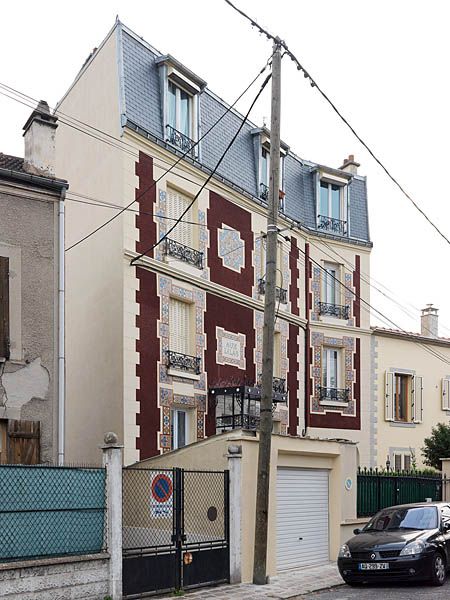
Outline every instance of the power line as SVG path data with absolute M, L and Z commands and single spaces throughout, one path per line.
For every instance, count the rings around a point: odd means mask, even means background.
M 172 226 L 169 229 L 159 240 L 146 250 L 135 257 L 130 261 L 130 265 L 132 265 L 139 259 L 155 248 L 164 241 L 177 226 L 181 220 L 190 209 L 206 186 L 214 175 L 245 124 L 254 106 L 264 90 L 272 75 L 270 73 L 264 81 L 249 108 L 246 115 L 241 120 L 241 122 L 237 130 L 225 149 L 215 166 L 192 200 L 185 209 L 179 216 L 176 223 Z
M 225 111 L 213 125 L 185 152 L 155 181 L 149 186 L 131 202 L 127 206 L 122 208 L 119 212 L 88 234 L 66 249 L 67 252 L 83 242 L 113 221 L 157 184 L 160 180 L 174 169 L 179 163 L 184 158 L 207 136 L 234 107 L 237 103 L 247 92 L 270 65 L 273 53 L 271 55 L 264 66 L 245 89 L 238 97 L 233 104 L 227 107 Z M 116 143 L 112 143 L 105 139 L 97 136 L 77 126 L 70 122 L 60 118 L 61 122 L 97 140 L 105 143 L 115 148 L 128 153 L 136 158 L 138 154 L 129 151 Z M 111 138 L 116 142 L 117 140 L 111 135 L 77 119 L 66 115 L 56 109 L 57 114 L 64 116 L 73 121 Z M 0 87 L 25 98 L 29 101 L 34 99 L 4 84 L 0 83 Z M 36 108 L 23 100 L 13 97 L 7 93 L 0 91 L 0 94 L 31 108 Z M 123 141 L 122 145 L 132 146 Z
M 265 35 L 270 40 L 274 41 L 278 40 L 288 56 L 296 65 L 298 70 L 303 72 L 304 77 L 310 81 L 311 86 L 316 88 L 321 95 L 342 121 L 350 130 L 394 184 L 444 240 L 450 245 L 450 240 L 427 215 L 423 210 L 406 191 L 402 185 L 397 180 L 369 146 L 356 131 L 354 128 L 344 116 L 333 102 L 321 88 L 288 47 L 286 43 L 278 38 L 262 27 L 253 19 L 243 11 L 237 7 L 229 0 L 224 1 L 247 20 L 261 33 Z

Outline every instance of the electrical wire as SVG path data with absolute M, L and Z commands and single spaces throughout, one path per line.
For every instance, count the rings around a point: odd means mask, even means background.
M 203 190 L 209 182 L 219 167 L 231 147 L 247 121 L 250 114 L 254 106 L 258 100 L 272 76 L 271 72 L 266 78 L 260 88 L 260 89 L 252 102 L 245 116 L 241 120 L 241 122 L 237 130 L 225 149 L 212 171 L 192 200 L 185 209 L 179 216 L 177 222 L 172 226 L 169 229 L 162 237 L 145 251 L 139 254 L 130 261 L 130 266 L 134 265 L 135 262 L 151 251 L 164 241 L 177 226 L 181 220 L 193 205 Z
M 446 242 L 450 245 L 450 240 L 428 216 L 424 211 L 406 191 L 396 178 L 392 174 L 375 153 L 357 132 L 347 119 L 343 115 L 337 107 L 317 83 L 303 66 L 284 41 L 273 35 L 267 30 L 259 25 L 257 22 L 236 6 L 229 0 L 224 0 L 226 3 L 247 20 L 261 33 L 265 35 L 269 39 L 281 45 L 285 52 L 296 65 L 297 69 L 303 73 L 304 77 L 308 79 L 312 87 L 315 87 L 320 94 L 342 121 L 350 130 L 356 138 L 368 152 L 393 183 L 412 204 L 416 209 Z
M 120 211 L 108 220 L 88 234 L 67 248 L 66 251 L 69 251 L 92 236 L 119 216 L 136 202 L 161 180 L 165 176 L 173 170 L 179 163 L 184 158 L 207 136 L 234 107 L 237 103 L 255 83 L 271 63 L 273 52 L 263 67 L 239 96 L 232 105 L 228 106 L 225 111 L 199 139 L 170 166 L 160 177 L 144 190 L 130 203 Z M 123 151 L 128 151 L 121 146 L 124 145 L 132 146 L 124 141 L 120 146 L 115 143 L 113 144 L 104 139 L 92 134 L 68 121 L 59 117 L 64 124 L 107 144 Z M 69 117 L 56 108 L 57 115 L 62 115 L 73 121 L 100 133 L 117 141 L 113 136 L 77 119 L 73 117 Z M 0 87 L 30 100 L 35 100 L 28 96 L 10 87 L 5 84 L 0 83 Z M 15 98 L 8 94 L 0 91 L 1 94 L 11 99 L 21 103 L 31 108 L 35 108 L 35 106 L 30 106 L 26 101 Z M 137 157 L 136 152 L 129 152 L 133 157 Z

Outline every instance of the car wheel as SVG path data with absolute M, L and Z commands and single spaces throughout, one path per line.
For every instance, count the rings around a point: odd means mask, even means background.
M 431 574 L 431 581 L 432 585 L 438 586 L 442 586 L 445 582 L 446 578 L 446 562 L 442 554 L 436 553 L 433 557 L 432 561 Z

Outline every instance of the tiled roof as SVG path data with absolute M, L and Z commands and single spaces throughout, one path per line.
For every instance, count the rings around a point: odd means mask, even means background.
M 0 152 L 0 168 L 21 172 L 24 172 L 23 164 L 25 159 L 18 157 L 14 156 L 5 154 Z
M 402 330 L 397 329 L 393 329 L 377 326 L 372 326 L 371 328 L 374 333 L 386 334 L 389 335 L 406 337 L 411 338 L 416 338 L 421 341 L 435 343 L 450 344 L 450 338 L 442 337 L 432 338 L 434 337 L 428 337 L 416 332 L 410 332 Z

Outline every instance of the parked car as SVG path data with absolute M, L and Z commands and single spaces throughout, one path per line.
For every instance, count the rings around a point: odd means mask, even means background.
M 402 505 L 386 508 L 377 513 L 363 528 L 354 530 L 355 536 L 340 548 L 338 559 L 338 567 L 341 575 L 345 582 L 352 585 L 388 580 L 405 581 L 428 580 L 434 585 L 444 585 L 447 571 L 450 567 L 450 505 L 441 502 Z

